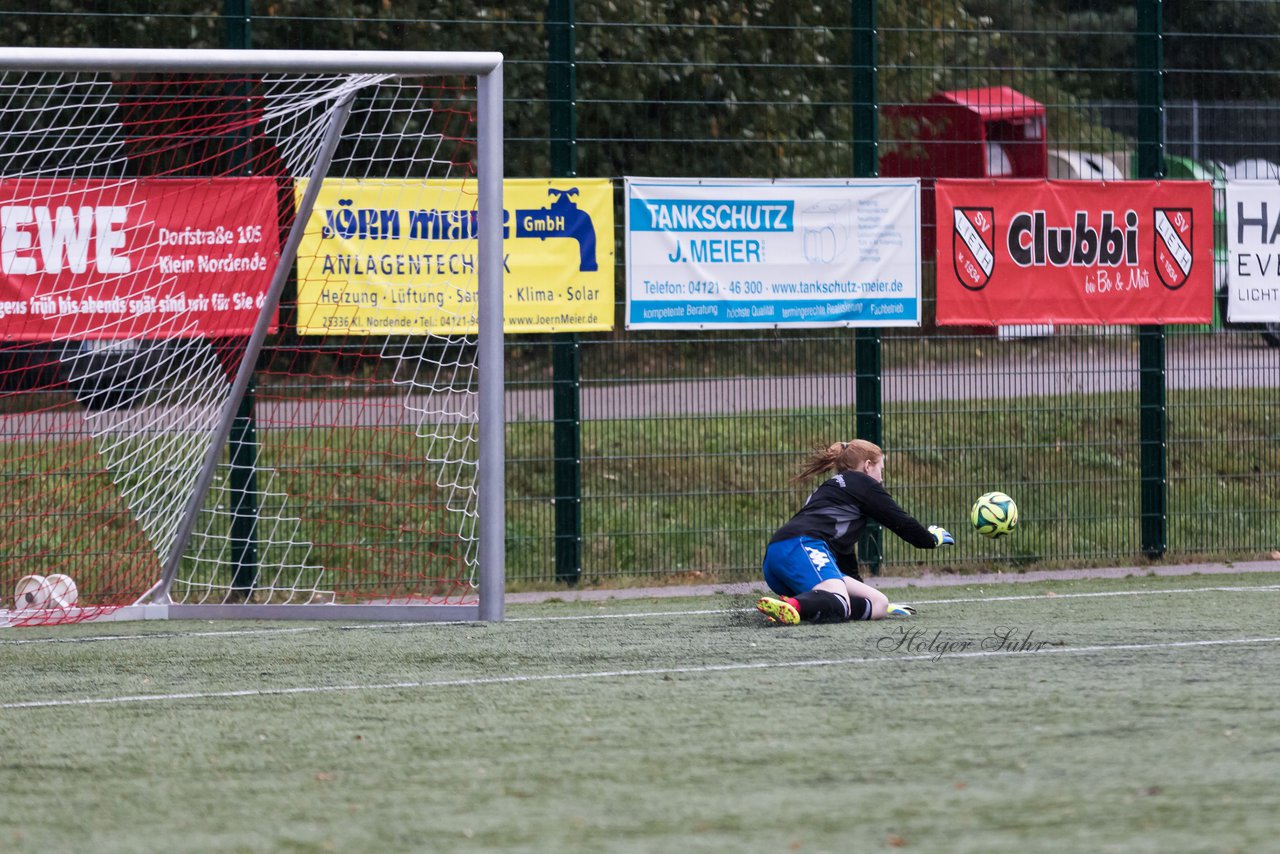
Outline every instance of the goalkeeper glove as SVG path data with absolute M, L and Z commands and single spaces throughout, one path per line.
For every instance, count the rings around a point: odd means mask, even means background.
M 954 545 L 955 541 L 953 536 L 945 529 L 940 526 L 932 525 L 928 529 L 929 533 L 933 536 L 935 548 L 947 545 Z
M 914 607 L 907 605 L 894 604 L 890 603 L 887 607 L 886 616 L 893 617 L 909 617 L 913 616 L 917 613 Z

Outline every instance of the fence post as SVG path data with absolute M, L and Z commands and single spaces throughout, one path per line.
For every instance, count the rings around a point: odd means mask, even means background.
M 1144 325 L 1139 328 L 1140 486 L 1140 517 L 1141 551 L 1151 559 L 1162 557 L 1167 547 L 1167 470 L 1166 349 L 1164 326 Z M 1161 179 L 1164 175 L 1162 0 L 1136 0 L 1138 121 L 1137 166 L 1140 179 Z
M 552 337 L 553 441 L 555 516 L 555 574 L 557 580 L 572 585 L 579 580 L 581 572 L 581 369 L 579 336 L 575 333 L 556 333 Z M 576 114 L 575 15 L 574 0 L 548 0 L 546 22 L 548 41 L 547 84 L 550 148 L 550 169 L 552 177 L 576 177 Z
M 231 519 L 229 535 L 230 540 L 232 576 L 230 598 L 241 600 L 247 599 L 256 587 L 259 563 L 258 535 L 259 491 L 256 466 L 260 451 L 256 433 L 255 404 L 255 384 L 250 382 L 240 403 L 229 436 L 228 496 Z M 224 0 L 222 15 L 223 33 L 223 46 L 228 49 L 251 49 L 252 0 Z M 235 155 L 243 160 L 247 159 L 243 146 L 235 146 Z
M 851 40 L 851 67 L 852 169 L 854 177 L 878 177 L 878 139 L 877 38 L 874 0 L 851 0 L 852 35 Z M 858 327 L 854 329 L 855 371 L 855 426 L 858 438 L 882 444 L 882 341 L 879 329 Z M 860 562 L 874 575 L 879 575 L 882 556 L 882 530 L 878 524 L 870 523 L 859 545 Z
M 240 403 L 229 437 L 229 459 L 228 488 L 231 518 L 230 534 L 233 575 L 231 583 L 231 598 L 243 601 L 251 595 L 257 583 L 259 563 L 258 539 L 259 492 L 257 474 L 257 463 L 259 448 L 256 433 L 254 383 L 250 382 Z
M 229 49 L 251 49 L 252 0 L 224 0 L 221 18 L 223 27 L 223 47 Z

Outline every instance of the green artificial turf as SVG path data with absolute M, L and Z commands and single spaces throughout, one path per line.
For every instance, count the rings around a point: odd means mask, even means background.
M 0 851 L 34 851 L 756 851 L 1196 851 L 1261 850 L 1280 834 L 1280 794 L 1272 784 L 1280 740 L 1274 673 L 1280 665 L 1280 575 L 1240 575 L 891 590 L 891 598 L 921 606 L 914 620 L 788 628 L 763 626 L 748 596 L 510 605 L 503 624 L 405 625 L 135 623 L 10 630 L 0 634 L 0 803 Z

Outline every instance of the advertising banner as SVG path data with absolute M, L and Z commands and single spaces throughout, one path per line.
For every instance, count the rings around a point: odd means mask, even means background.
M 271 178 L 166 178 L 94 180 L 11 178 L 0 181 L 0 340 L 36 341 L 249 335 L 256 321 L 279 251 L 276 184 Z
M 1231 181 L 1226 186 L 1226 220 L 1228 259 L 1226 282 L 1227 298 L 1227 320 L 1238 323 L 1249 322 L 1273 323 L 1280 322 L 1280 185 L 1273 181 Z
M 474 181 L 434 181 L 331 179 L 323 183 L 298 255 L 298 333 L 305 335 L 337 334 L 368 335 L 474 334 L 477 330 L 477 224 Z M 612 186 L 608 179 L 509 179 L 504 181 L 504 323 L 506 333 L 564 332 L 612 329 L 615 309 Z M 308 182 L 299 178 L 297 192 L 300 198 Z
M 919 326 L 920 320 L 919 182 L 914 179 L 876 180 L 766 180 L 626 178 L 627 328 L 678 329 L 867 326 Z
M 1143 324 L 1206 323 L 1212 319 L 1213 256 L 1213 203 L 1210 183 L 1185 181 L 1128 181 L 1108 182 L 1020 180 L 938 180 L 937 185 L 937 321 L 939 325 L 1062 324 Z

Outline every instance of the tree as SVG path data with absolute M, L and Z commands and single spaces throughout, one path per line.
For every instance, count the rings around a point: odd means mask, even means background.
M 853 56 L 852 0 L 703 0 L 576 0 L 578 163 L 582 175 L 648 174 L 786 177 L 847 175 L 852 165 L 851 69 L 866 58 Z M 1122 144 L 1088 109 L 1090 101 L 1133 101 L 1135 4 L 1108 0 L 1042 0 L 1025 4 L 1002 0 L 877 0 L 878 82 L 881 105 L 922 101 L 939 90 L 1008 84 L 1047 105 L 1051 135 L 1076 147 L 1109 148 Z M 254 47 L 410 50 L 473 49 L 502 51 L 507 60 L 506 160 L 509 174 L 539 176 L 549 172 L 548 145 L 546 0 L 479 3 L 460 0 L 255 0 L 251 31 Z M 1166 98 L 1269 98 L 1269 70 L 1280 65 L 1280 39 L 1257 37 L 1280 33 L 1280 3 L 1165 0 Z M 109 13 L 87 0 L 48 0 L 48 10 L 33 16 L 17 8 L 5 16 L 13 44 L 186 47 L 220 47 L 223 43 L 222 0 L 169 3 L 160 14 L 148 0 L 114 0 Z

